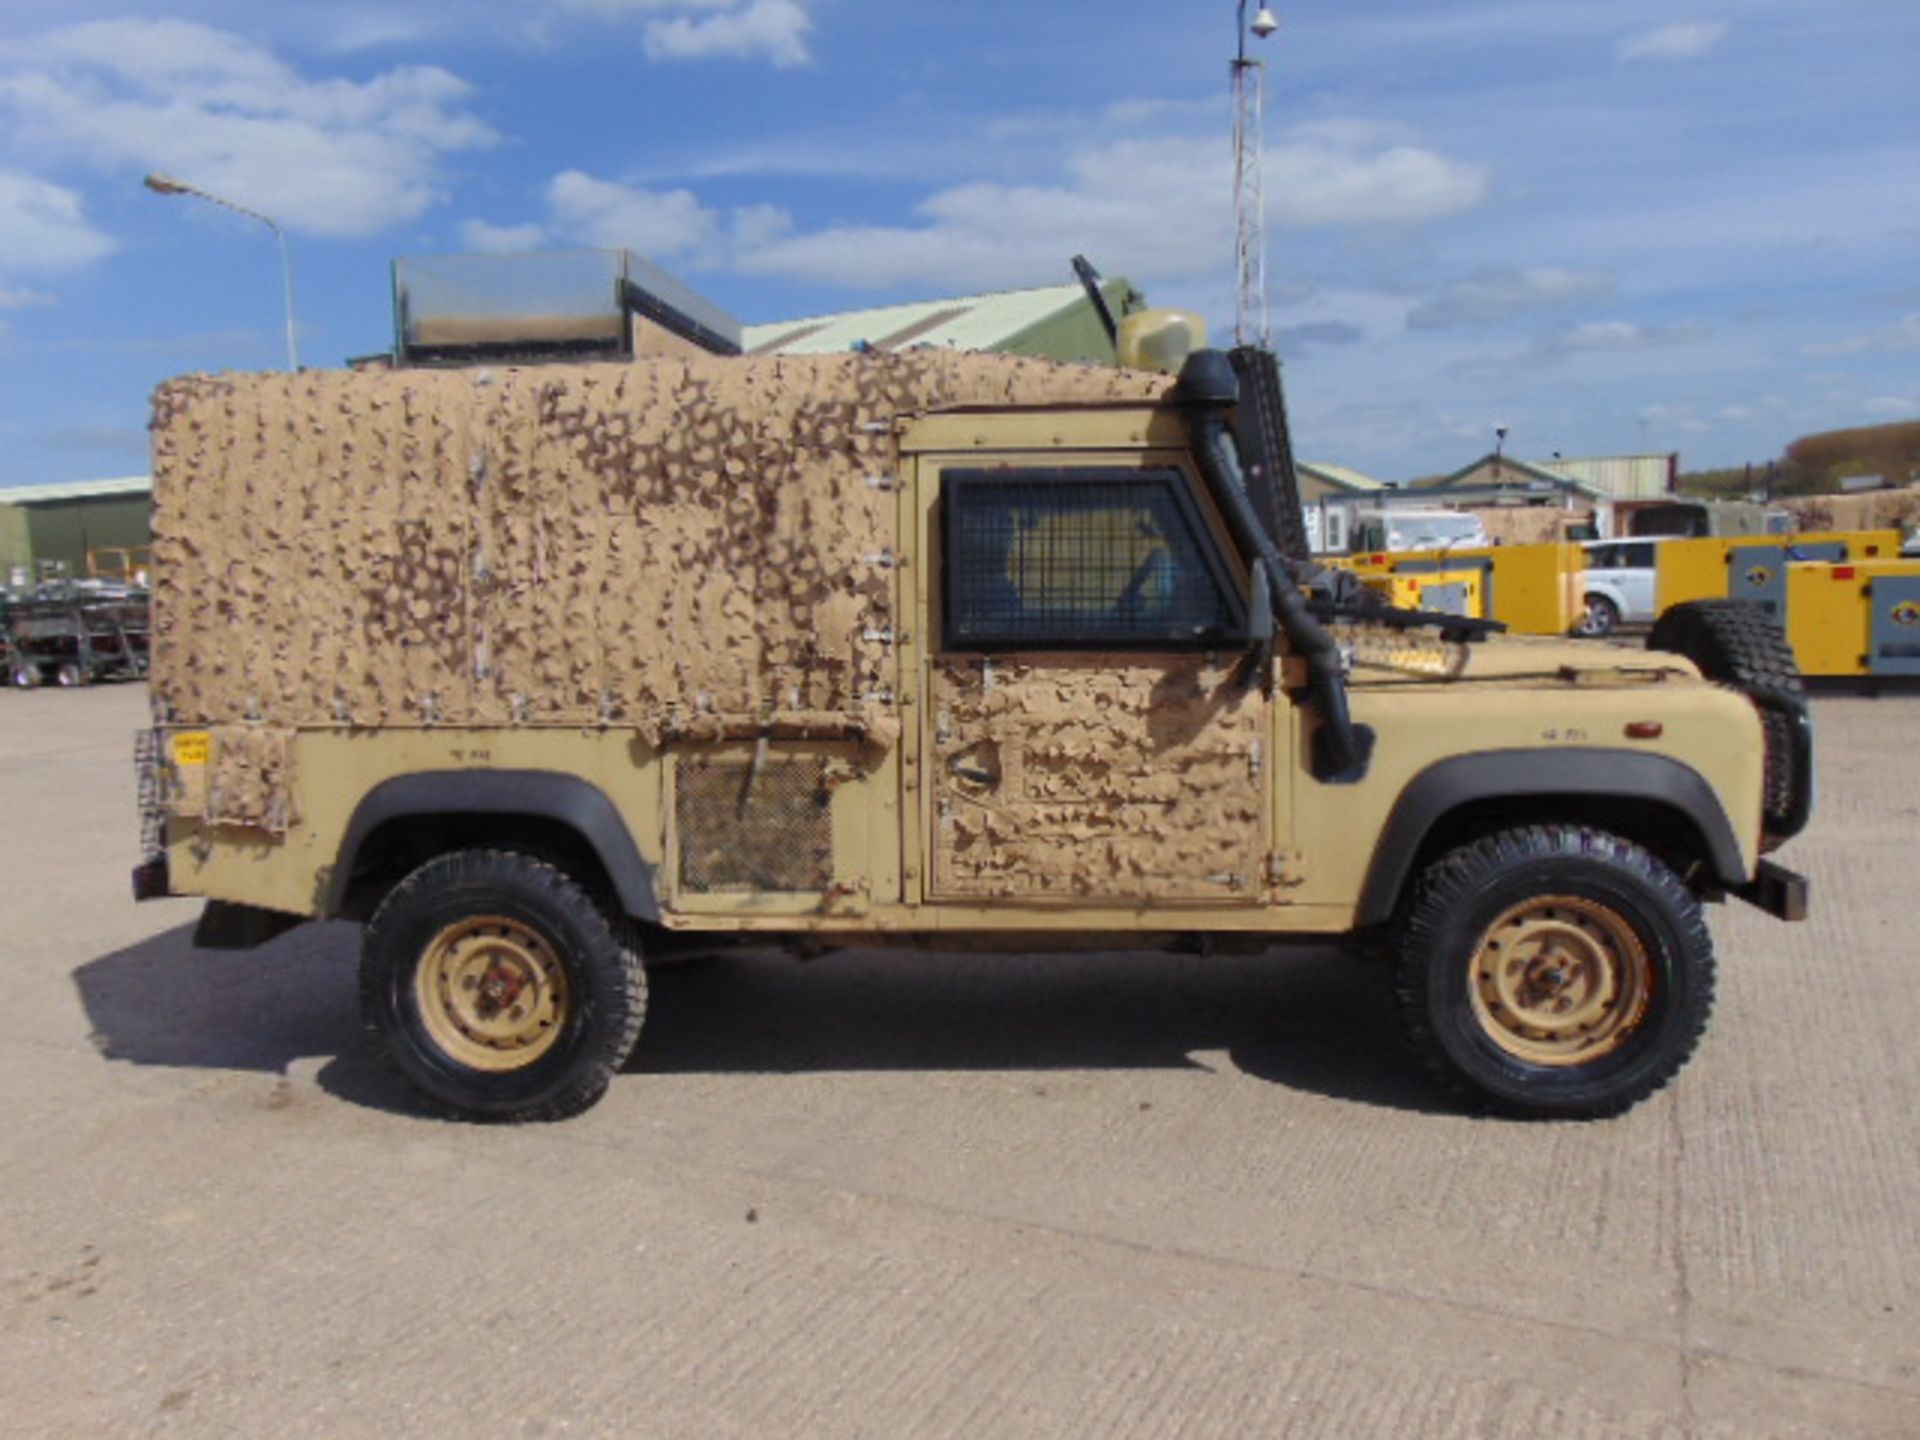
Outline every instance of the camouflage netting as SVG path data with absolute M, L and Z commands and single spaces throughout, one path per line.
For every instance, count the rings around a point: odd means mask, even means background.
M 878 484 L 897 464 L 887 422 L 906 414 L 959 407 L 1162 400 L 1166 377 L 997 356 L 930 351 L 901 355 L 648 361 L 624 365 L 186 377 L 163 386 L 155 398 L 154 697 L 163 714 L 180 723 L 265 725 L 628 724 L 653 737 L 724 718 L 784 714 L 874 719 L 875 698 L 890 689 L 898 495 Z

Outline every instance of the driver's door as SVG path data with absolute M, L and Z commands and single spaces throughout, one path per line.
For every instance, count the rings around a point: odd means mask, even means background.
M 1013 465 L 981 470 L 974 459 L 920 466 L 929 555 L 940 569 L 930 636 L 924 749 L 930 805 L 928 899 L 1260 904 L 1271 819 L 1268 703 L 1239 637 L 1245 633 L 1245 577 L 1183 465 Z

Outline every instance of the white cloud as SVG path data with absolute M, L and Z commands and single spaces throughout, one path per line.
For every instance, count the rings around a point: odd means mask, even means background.
M 711 10 L 732 8 L 739 0 L 551 0 L 561 9 L 608 18 L 621 18 L 637 12 L 656 12 L 666 10 Z
M 1080 251 L 1099 255 L 1111 271 L 1169 280 L 1218 270 L 1231 249 L 1230 159 L 1213 139 L 1127 140 L 1075 153 L 1068 161 L 1068 178 L 1057 185 L 1010 185 L 986 180 L 939 191 L 916 207 L 917 223 L 902 225 L 833 224 L 816 231 L 782 234 L 736 257 L 740 269 L 847 286 L 887 286 L 913 282 L 943 287 L 990 287 L 1029 284 L 1057 273 L 1065 257 Z M 1488 172 L 1363 125 L 1336 122 L 1302 129 L 1268 154 L 1266 190 L 1275 222 L 1298 227 L 1405 226 L 1450 215 L 1479 203 L 1486 193 Z
M 1582 354 L 1609 354 L 1634 353 L 1692 343 L 1705 337 L 1705 329 L 1697 324 L 1647 325 L 1623 321 L 1586 322 L 1564 327 L 1544 338 L 1534 350 L 1537 355 L 1558 357 Z
M 716 58 L 751 59 L 764 58 L 783 69 L 807 64 L 811 57 L 806 41 L 813 20 L 800 0 L 748 0 L 744 5 L 697 16 L 685 14 L 649 21 L 642 35 L 646 54 L 655 61 Z
M 1914 396 L 1880 396 L 1862 400 L 1859 408 L 1865 413 L 1899 418 L 1920 417 L 1920 395 Z
M 688 190 L 652 191 L 601 180 L 580 171 L 570 170 L 557 175 L 548 185 L 547 198 L 552 217 L 550 228 L 569 240 L 604 246 L 627 246 L 655 260 L 685 254 L 712 243 L 719 229 L 719 217 Z
M 1518 270 L 1489 270 L 1456 282 L 1415 307 L 1407 316 L 1407 327 L 1416 330 L 1439 330 L 1496 324 L 1521 313 L 1605 298 L 1613 292 L 1613 280 L 1605 274 L 1550 268 Z
M 369 234 L 416 218 L 442 198 L 440 164 L 447 153 L 490 144 L 496 136 L 464 106 L 471 87 L 439 67 L 402 66 L 362 81 L 307 78 L 249 39 L 186 21 L 125 19 L 79 24 L 0 48 L 0 111 L 12 116 L 15 148 L 72 156 L 109 170 L 156 168 L 273 215 L 291 228 L 340 237 Z
M 468 219 L 461 223 L 461 235 L 466 248 L 475 252 L 502 253 L 537 249 L 548 239 L 545 227 L 538 223 L 515 225 L 495 225 L 481 219 Z
M 47 293 L 27 288 L 12 286 L 0 282 L 0 309 L 20 309 L 46 306 L 53 304 L 53 297 Z
M 1302 226 L 1408 223 L 1435 219 L 1471 208 L 1484 198 L 1490 177 L 1486 167 L 1454 161 L 1430 149 L 1404 142 L 1394 132 L 1359 122 L 1326 122 L 1297 130 L 1294 138 L 1267 154 L 1265 186 L 1272 216 L 1283 224 Z
M 103 257 L 115 248 L 113 241 L 86 221 L 82 201 L 75 192 L 23 172 L 0 170 L 0 263 L 10 271 L 45 272 L 79 267 Z M 11 309 L 37 302 L 34 292 L 0 287 L 0 303 Z
M 1839 340 L 1809 344 L 1802 349 L 1805 355 L 1820 357 L 1832 357 L 1920 347 L 1920 311 L 1905 315 L 1884 329 Z
M 1653 60 L 1658 61 L 1679 61 L 1703 58 L 1719 46 L 1731 32 L 1728 23 L 1717 21 L 1698 21 L 1668 24 L 1621 39 L 1616 48 L 1617 57 L 1623 61 Z

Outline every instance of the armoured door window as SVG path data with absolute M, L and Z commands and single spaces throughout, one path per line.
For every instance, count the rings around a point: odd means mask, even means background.
M 947 471 L 944 480 L 945 641 L 947 649 L 1166 649 L 1222 643 L 1244 628 L 1241 602 L 1179 471 L 1024 470 L 1020 471 Z

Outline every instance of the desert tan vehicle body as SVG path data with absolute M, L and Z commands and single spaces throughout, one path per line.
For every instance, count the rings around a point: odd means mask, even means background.
M 1181 937 L 1388 934 L 1408 916 L 1418 882 L 1453 846 L 1550 822 L 1629 842 L 1706 897 L 1739 891 L 1781 912 L 1787 876 L 1763 863 L 1772 755 L 1761 707 L 1679 656 L 1327 614 L 1341 674 L 1266 616 L 1277 560 L 1251 543 L 1214 439 L 1197 439 L 1194 398 L 1165 376 L 928 351 L 909 355 L 195 378 L 165 386 L 156 401 L 154 695 L 164 796 L 164 886 L 258 914 L 369 919 L 410 876 L 460 851 L 531 856 L 591 893 L 629 954 L 666 953 L 676 933 L 805 941 L 1130 945 Z M 434 954 L 450 1000 L 402 976 L 480 1085 L 524 1051 L 537 1066 L 584 983 L 528 921 L 492 962 L 460 920 Z M 1628 932 L 1548 915 L 1532 945 L 1559 925 L 1596 972 L 1635 972 Z M 458 1005 L 457 984 L 546 1005 L 533 1039 Z M 556 1114 L 578 1102 L 489 1106 L 421 1085 L 461 1114 Z M 1580 1052 L 1531 1051 L 1521 1029 L 1517 1059 L 1568 1069 Z M 1330 729 L 1363 738 L 1355 753 L 1326 760 Z M 1344 683 L 1346 715 L 1330 715 L 1322 686 Z

